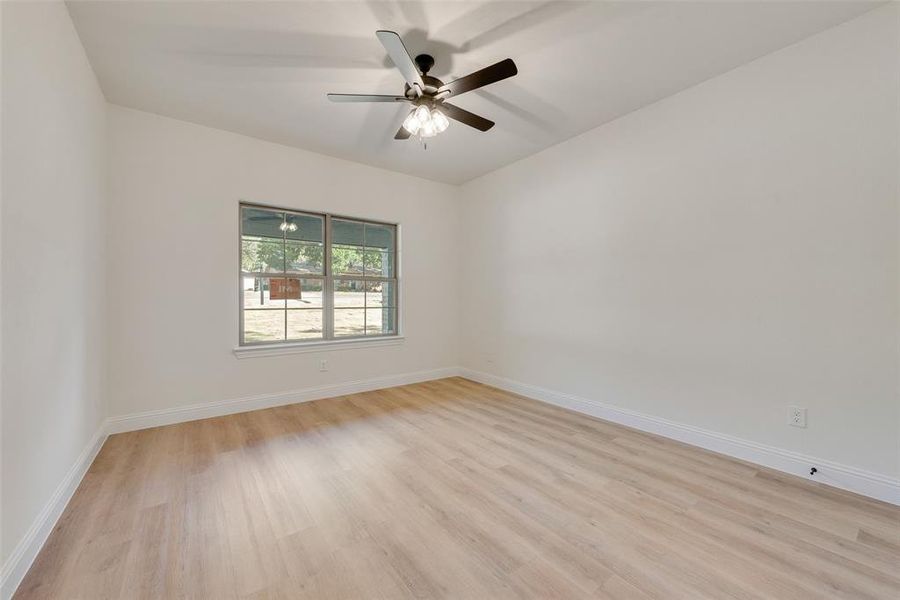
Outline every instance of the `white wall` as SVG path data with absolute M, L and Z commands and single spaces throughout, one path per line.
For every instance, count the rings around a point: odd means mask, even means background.
M 900 473 L 898 213 L 898 108 L 900 80 L 897 5 L 889 5 L 459 188 L 439 184 L 114 106 L 107 109 L 64 7 L 56 3 L 2 4 L 2 305 L 2 494 L 0 559 L 6 561 L 98 429 L 102 418 L 454 366 L 462 356 L 463 366 L 892 476 Z M 243 200 L 401 222 L 405 343 L 397 346 L 239 360 L 230 352 L 237 342 L 237 202 Z M 786 427 L 786 404 L 809 408 L 809 429 Z M 330 371 L 317 370 L 322 356 L 329 359 Z
M 105 309 L 104 257 L 106 104 L 63 3 L 20 3 L 2 2 L 2 286 L 2 538 L 0 554 L 5 564 L 97 431 L 104 417 Z
M 462 186 L 462 364 L 472 369 L 894 477 L 899 474 L 900 404 L 898 397 L 898 167 L 900 57 L 897 4 L 889 5 Z M 808 429 L 787 427 L 786 405 L 808 407 Z
M 454 187 L 120 107 L 110 106 L 108 315 L 110 336 L 109 387 L 111 414 L 116 416 L 420 371 L 456 366 L 458 329 L 457 253 L 458 213 Z M 334 213 L 401 223 L 402 242 L 401 314 L 405 343 L 395 346 L 237 360 L 232 351 L 238 340 L 238 203 L 241 199 L 282 207 Z M 329 372 L 319 372 L 320 358 L 328 358 Z

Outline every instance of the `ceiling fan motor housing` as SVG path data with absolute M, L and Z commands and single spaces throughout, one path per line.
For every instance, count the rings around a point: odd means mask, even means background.
M 444 85 L 442 81 L 434 77 L 426 75 L 422 75 L 422 80 L 426 87 L 422 90 L 423 94 L 423 97 L 432 97 L 437 93 L 438 89 Z M 410 86 L 409 84 L 405 84 L 405 96 L 411 100 L 417 100 L 417 96 L 414 90 Z
M 512 59 L 506 59 L 454 80 L 446 84 L 437 78 L 427 75 L 435 63 L 433 56 L 424 53 L 412 58 L 399 35 L 395 31 L 377 30 L 376 35 L 406 82 L 403 95 L 365 94 L 328 94 L 328 99 L 334 102 L 407 102 L 415 105 L 417 113 L 426 108 L 430 115 L 445 128 L 448 119 L 453 119 L 483 132 L 493 128 L 494 122 L 446 102 L 448 98 L 457 96 L 516 75 L 518 71 Z M 394 137 L 399 140 L 406 140 L 412 135 L 404 123 Z
M 433 57 L 428 54 L 418 54 L 414 60 L 419 71 L 422 75 L 422 80 L 425 86 L 422 92 L 424 95 L 431 96 L 435 95 L 437 91 L 444 84 L 441 80 L 427 75 L 428 71 L 433 67 L 435 62 Z M 405 84 L 405 95 L 408 99 L 413 100 L 419 99 L 414 89 L 413 90 L 409 84 Z

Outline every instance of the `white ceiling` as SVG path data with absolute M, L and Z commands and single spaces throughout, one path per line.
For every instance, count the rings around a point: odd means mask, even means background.
M 461 183 L 512 162 L 869 10 L 879 3 L 871 2 L 395 2 L 159 2 L 71 1 L 68 8 L 109 102 L 444 182 Z M 374 35 L 379 28 L 400 32 L 411 54 L 431 53 L 437 61 L 431 74 L 447 81 L 510 56 L 518 65 L 519 75 L 454 100 L 457 105 L 495 121 L 498 125 L 485 134 L 455 122 L 424 150 L 417 142 L 392 140 L 408 108 L 403 104 L 337 104 L 326 101 L 326 92 L 401 94 L 404 82 Z

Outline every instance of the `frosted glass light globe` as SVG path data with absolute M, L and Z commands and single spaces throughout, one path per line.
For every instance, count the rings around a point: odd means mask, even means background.
M 403 128 L 412 135 L 415 135 L 419 130 L 421 126 L 421 122 L 416 115 L 416 111 L 412 111 L 406 118 L 403 123 Z
M 434 124 L 436 132 L 440 133 L 446 130 L 449 125 L 449 121 L 447 117 L 441 112 L 435 108 L 431 114 L 432 121 Z

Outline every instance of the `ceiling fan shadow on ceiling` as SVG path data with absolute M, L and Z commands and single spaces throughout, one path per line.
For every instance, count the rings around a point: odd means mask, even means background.
M 409 102 L 413 107 L 393 139 L 404 140 L 414 136 L 422 142 L 444 131 L 449 125 L 449 118 L 484 132 L 494 126 L 494 122 L 446 102 L 447 99 L 491 84 L 518 74 L 516 64 L 509 58 L 445 84 L 440 80 L 427 74 L 434 64 L 434 58 L 427 54 L 421 54 L 412 59 L 399 35 L 392 31 L 379 30 L 375 33 L 406 82 L 403 95 L 327 94 L 328 99 L 334 102 Z

